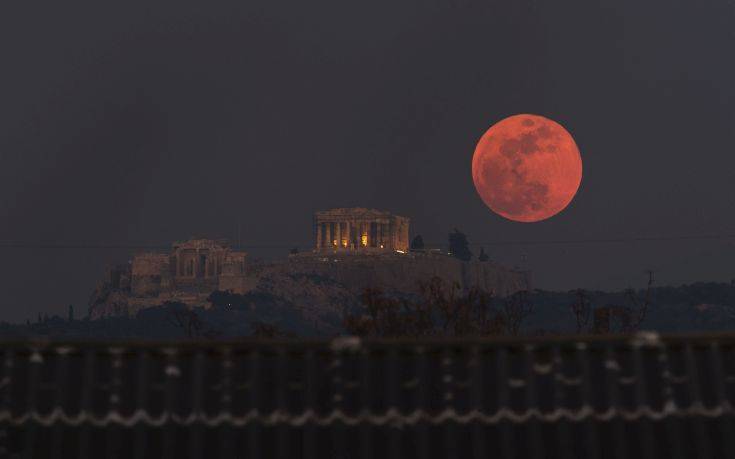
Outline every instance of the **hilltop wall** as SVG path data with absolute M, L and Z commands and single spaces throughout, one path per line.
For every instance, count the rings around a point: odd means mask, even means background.
M 148 296 L 156 294 L 161 288 L 162 279 L 170 270 L 169 254 L 147 253 L 137 254 L 133 259 L 131 266 L 132 280 L 131 289 L 134 294 L 140 296 Z
M 439 277 L 448 285 L 458 285 L 463 291 L 475 287 L 502 296 L 506 296 L 520 290 L 530 290 L 530 272 L 511 270 L 495 263 L 474 261 L 464 262 L 448 255 L 425 253 L 397 253 L 374 255 L 334 254 L 326 255 L 308 253 L 290 257 L 288 261 L 273 265 L 263 270 L 265 273 L 300 274 L 309 274 L 329 278 L 342 285 L 354 293 L 359 293 L 369 287 L 389 291 L 408 293 L 418 293 L 419 283 L 428 281 L 433 277 Z
M 359 295 L 367 288 L 376 288 L 388 293 L 410 294 L 419 292 L 421 283 L 438 276 L 448 286 L 456 285 L 464 291 L 476 287 L 499 296 L 507 296 L 517 291 L 531 289 L 529 272 L 512 270 L 491 262 L 463 262 L 451 256 L 432 253 L 415 253 L 359 254 L 342 252 L 337 254 L 311 253 L 293 255 L 282 261 L 245 266 L 244 259 L 230 260 L 229 267 L 218 278 L 202 279 L 181 279 L 167 289 L 157 290 L 162 284 L 155 274 L 160 267 L 165 272 L 168 266 L 165 258 L 154 256 L 138 258 L 132 267 L 132 288 L 116 287 L 109 283 L 102 284 L 93 295 L 90 305 L 90 318 L 97 318 L 109 315 L 134 314 L 141 309 L 156 306 L 168 301 L 177 301 L 192 306 L 210 307 L 207 298 L 213 290 L 228 290 L 242 294 L 253 292 L 280 298 L 291 304 L 302 313 L 317 320 L 326 314 L 336 317 L 347 307 L 359 304 Z

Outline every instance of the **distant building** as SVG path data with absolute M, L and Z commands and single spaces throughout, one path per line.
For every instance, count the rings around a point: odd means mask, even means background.
M 361 208 L 336 208 L 315 213 L 315 249 L 319 251 L 376 252 L 408 251 L 409 245 L 409 219 L 380 210 Z
M 130 262 L 110 269 L 107 278 L 94 292 L 90 301 L 90 311 L 97 311 L 90 315 L 94 318 L 106 315 L 131 314 L 142 308 L 159 305 L 167 301 L 177 301 L 193 306 L 208 306 L 207 297 L 214 291 L 219 290 L 242 294 L 254 289 L 256 279 L 247 267 L 247 253 L 231 249 L 225 240 L 192 239 L 185 242 L 173 243 L 171 252 L 165 253 L 148 252 L 135 254 Z
M 137 296 L 147 296 L 173 290 L 210 292 L 216 290 L 232 290 L 240 294 L 243 290 L 242 279 L 246 273 L 246 253 L 232 250 L 225 241 L 218 241 L 206 239 L 194 239 L 181 243 L 173 243 L 172 253 L 144 253 L 136 254 L 131 263 L 131 293 Z

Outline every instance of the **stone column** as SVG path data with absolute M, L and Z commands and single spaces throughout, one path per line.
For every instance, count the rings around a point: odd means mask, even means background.
M 341 225 L 341 221 L 340 223 L 339 221 L 335 223 L 336 227 L 336 234 L 335 238 L 337 243 L 336 247 L 340 249 L 342 242 Z
M 327 247 L 331 247 L 332 245 L 332 238 L 333 236 L 331 230 L 332 225 L 329 221 L 325 224 L 326 238 L 326 243 Z
M 390 242 L 390 247 L 393 251 L 397 248 L 395 238 L 395 221 L 392 219 L 390 219 L 387 226 L 388 230 L 388 238 Z
M 355 220 L 354 225 L 355 226 L 354 233 L 355 237 L 354 241 L 355 245 L 355 249 L 357 250 L 359 249 L 361 245 L 360 241 L 361 235 L 361 229 L 360 222 Z
M 316 248 L 319 249 L 321 248 L 322 234 L 322 224 L 321 222 L 317 222 L 316 241 Z

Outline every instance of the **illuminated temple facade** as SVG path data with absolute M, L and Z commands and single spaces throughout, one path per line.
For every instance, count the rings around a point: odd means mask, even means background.
M 317 251 L 378 252 L 408 251 L 409 219 L 380 210 L 361 208 L 338 208 L 315 213 L 315 246 Z

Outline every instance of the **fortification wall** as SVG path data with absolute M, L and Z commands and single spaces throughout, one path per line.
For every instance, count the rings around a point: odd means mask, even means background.
M 157 294 L 161 288 L 162 273 L 169 271 L 169 257 L 167 254 L 145 253 L 134 256 L 132 263 L 132 270 L 131 291 L 133 295 L 142 296 L 148 296 Z
M 255 289 L 258 283 L 258 277 L 247 275 L 232 275 L 222 274 L 219 278 L 218 290 L 225 291 L 230 291 L 237 294 L 244 294 Z
M 410 293 L 418 292 L 420 282 L 425 282 L 434 277 L 439 277 L 448 285 L 458 285 L 463 291 L 475 287 L 504 297 L 518 291 L 531 289 L 529 272 L 511 270 L 495 263 L 474 261 L 464 262 L 453 257 L 437 254 L 415 253 L 400 254 L 396 253 L 384 255 L 316 255 L 310 254 L 292 257 L 279 269 L 296 274 L 309 274 L 327 277 L 344 285 L 352 292 L 359 293 L 368 287 L 375 287 L 385 291 L 394 291 Z

